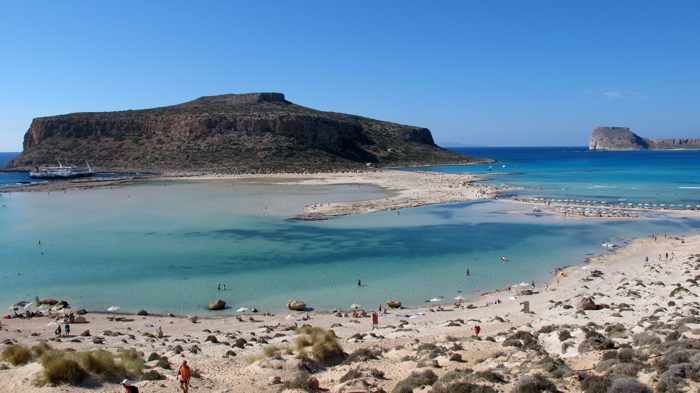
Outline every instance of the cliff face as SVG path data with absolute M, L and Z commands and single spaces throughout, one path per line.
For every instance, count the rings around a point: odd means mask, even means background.
M 470 159 L 436 146 L 428 129 L 375 120 L 358 116 L 314 110 L 291 103 L 281 93 L 254 93 L 203 97 L 183 104 L 153 109 L 90 113 L 78 113 L 34 119 L 24 138 L 24 151 L 10 166 L 25 167 L 54 163 L 58 160 L 73 163 L 81 163 L 86 160 L 97 167 L 121 170 L 212 170 L 230 172 L 241 172 L 301 170 L 314 171 L 364 167 L 368 163 L 379 165 L 399 165 L 466 162 Z
M 620 150 L 667 149 L 700 149 L 700 139 L 648 139 L 641 137 L 633 132 L 629 128 L 621 127 L 598 127 L 593 130 L 589 144 L 589 150 Z

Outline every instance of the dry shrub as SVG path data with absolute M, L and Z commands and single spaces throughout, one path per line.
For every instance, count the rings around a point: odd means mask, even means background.
M 562 378 L 571 374 L 572 371 L 568 365 L 560 358 L 547 355 L 535 364 L 545 371 L 551 376 L 555 378 Z
M 143 357 L 143 355 L 134 349 L 130 349 L 119 352 L 118 356 L 122 364 L 127 371 L 132 374 L 137 376 L 141 374 L 143 370 L 145 363 Z
M 56 385 L 66 384 L 75 386 L 80 384 L 88 377 L 88 373 L 84 370 L 76 360 L 67 357 L 66 352 L 52 351 L 44 354 L 41 359 L 41 363 L 43 367 L 42 373 L 37 382 L 38 386 L 47 384 Z
M 32 355 L 33 353 L 34 358 L 40 358 L 45 353 L 53 350 L 53 348 L 46 343 L 45 342 L 41 342 L 41 343 L 35 345 L 31 347 Z
M 610 376 L 602 376 L 590 374 L 586 374 L 581 377 L 581 387 L 585 393 L 606 393 L 610 387 L 612 383 Z
M 437 385 L 432 389 L 431 393 L 497 393 L 497 391 L 490 386 L 480 385 L 472 383 L 466 382 L 457 382 L 447 385 Z
M 111 352 L 104 350 L 97 350 L 93 351 L 77 353 L 73 356 L 83 370 L 87 372 L 101 377 L 107 381 L 116 382 L 128 376 L 126 368 L 122 364 L 118 364 L 115 360 L 114 356 Z
M 367 348 L 360 348 L 355 351 L 351 353 L 348 357 L 345 362 L 347 363 L 360 362 L 366 362 L 366 361 L 379 359 L 382 353 L 381 349 Z
M 167 378 L 166 377 L 154 370 L 150 370 L 146 372 L 142 375 L 142 380 L 151 381 L 155 381 L 164 380 Z
M 1 358 L 5 361 L 15 366 L 22 365 L 26 364 L 32 360 L 32 354 L 31 350 L 21 345 L 14 344 L 7 347 L 2 351 Z
M 421 371 L 416 371 L 412 372 L 409 376 L 398 383 L 397 384 L 392 391 L 392 393 L 412 393 L 415 388 L 426 386 L 432 386 L 438 379 L 437 375 L 433 371 L 429 370 L 425 370 Z
M 631 378 L 620 378 L 613 380 L 611 385 L 607 393 L 652 393 L 652 390 L 647 386 L 643 384 L 635 379 Z
M 647 332 L 641 332 L 633 336 L 633 342 L 636 347 L 640 346 L 657 345 L 661 343 L 661 339 L 657 336 L 651 333 Z
M 115 382 L 125 378 L 139 378 L 143 372 L 144 362 L 139 353 L 133 349 L 120 352 L 116 355 L 106 350 L 99 350 L 82 352 L 53 350 L 45 350 L 40 359 L 43 369 L 42 374 L 36 382 L 40 385 L 50 384 L 55 385 L 63 384 L 78 385 L 84 381 L 88 376 L 92 375 L 99 381 Z
M 535 374 L 533 375 L 527 375 L 523 377 L 517 382 L 512 391 L 512 393 L 541 393 L 548 392 L 550 393 L 559 392 L 555 385 L 549 380 L 540 374 Z
M 343 350 L 333 330 L 327 330 L 317 327 L 305 325 L 297 330 L 298 335 L 296 339 L 296 349 L 299 357 L 309 359 L 325 366 L 336 365 L 344 361 L 347 355 Z
M 288 354 L 292 354 L 293 352 L 289 347 L 285 346 L 279 346 L 272 344 L 270 344 L 263 347 L 263 356 L 270 358 L 280 358 L 283 353 Z
M 293 378 L 283 384 L 282 387 L 283 389 L 296 390 L 301 390 L 310 393 L 315 393 L 320 391 L 317 380 L 311 377 L 309 373 L 301 371 L 295 374 Z

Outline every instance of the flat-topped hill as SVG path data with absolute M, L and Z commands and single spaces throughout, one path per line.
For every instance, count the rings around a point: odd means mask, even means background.
M 700 139 L 650 139 L 644 138 L 636 134 L 626 127 L 598 127 L 593 130 L 589 145 L 589 150 L 634 150 L 655 149 L 659 150 L 668 149 L 700 149 Z
M 473 160 L 436 146 L 428 129 L 340 113 L 320 111 L 291 103 L 280 93 L 250 93 L 202 97 L 182 104 L 151 109 L 110 112 L 88 112 L 36 118 L 24 136 L 24 152 L 11 163 L 12 167 L 31 167 L 60 161 L 77 164 L 88 161 L 98 168 L 120 170 L 254 172 L 295 171 L 320 171 L 364 168 L 369 163 L 378 166 L 411 165 L 446 163 L 465 163 Z

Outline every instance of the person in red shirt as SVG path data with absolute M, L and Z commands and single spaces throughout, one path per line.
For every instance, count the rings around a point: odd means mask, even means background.
M 180 387 L 184 393 L 188 393 L 191 376 L 191 371 L 189 366 L 186 360 L 183 360 L 182 364 L 179 369 L 178 374 L 178 379 L 180 382 Z
M 474 330 L 474 334 L 477 338 L 479 336 L 481 329 L 480 325 L 475 325 L 473 329 Z
M 373 329 L 378 328 L 378 326 L 379 320 L 378 322 L 379 317 L 378 313 L 376 311 L 372 313 L 372 330 L 375 330 Z

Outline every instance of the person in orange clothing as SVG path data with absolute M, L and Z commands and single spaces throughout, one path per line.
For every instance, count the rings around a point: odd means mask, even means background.
M 186 360 L 183 361 L 178 371 L 178 379 L 180 382 L 180 387 L 184 393 L 188 393 L 191 376 L 191 371 L 189 366 Z

